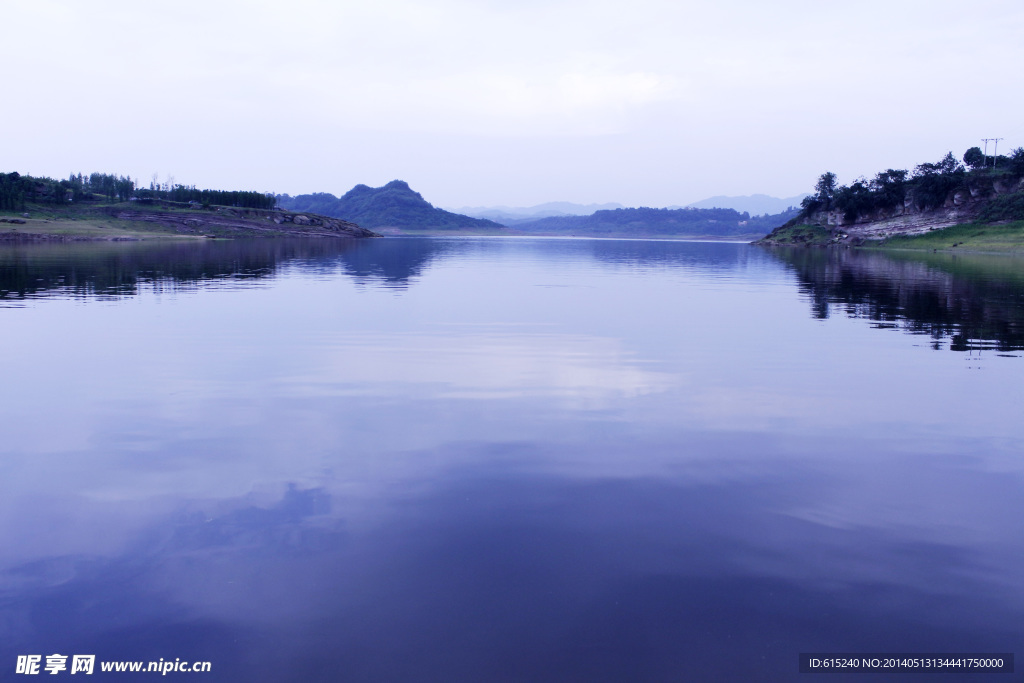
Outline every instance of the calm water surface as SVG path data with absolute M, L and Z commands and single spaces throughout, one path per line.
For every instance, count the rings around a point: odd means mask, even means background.
M 17 654 L 95 654 L 98 660 L 207 660 L 213 672 L 169 676 L 217 681 L 797 681 L 798 652 L 1024 652 L 1024 263 L 997 257 L 902 256 L 813 250 L 771 252 L 740 244 L 528 239 L 386 239 L 354 243 L 281 241 L 4 247 L 0 257 L 0 670 L 13 677 Z M 864 680 L 863 675 L 831 674 L 828 680 Z

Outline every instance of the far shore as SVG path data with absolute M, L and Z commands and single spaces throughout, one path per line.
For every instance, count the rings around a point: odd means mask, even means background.
M 615 233 L 603 234 L 541 234 L 518 231 L 513 228 L 477 229 L 430 229 L 376 228 L 376 234 L 387 237 L 505 237 L 571 239 L 622 239 L 714 242 L 747 242 L 771 246 L 838 247 L 863 249 L 961 253 L 994 253 L 1024 256 L 1024 220 L 997 224 L 963 224 L 911 236 L 891 236 L 883 240 L 866 240 L 855 243 L 844 242 L 833 231 L 818 225 L 796 225 L 775 231 L 770 237 L 754 234 L 729 236 L 701 235 Z M 259 235 L 271 237 L 300 236 L 323 236 L 318 233 L 298 232 L 262 221 L 252 229 L 237 228 L 229 231 L 216 224 L 199 224 L 192 232 L 184 232 L 166 221 L 155 220 L 149 215 L 146 220 L 130 220 L 110 215 L 64 209 L 55 211 L 34 211 L 27 214 L 7 212 L 0 214 L 0 245 L 57 242 L 127 242 L 161 240 L 208 240 Z
M 0 243 L 120 241 L 169 240 L 189 240 L 254 236 L 256 234 L 272 236 L 310 235 L 260 223 L 258 233 L 251 231 L 226 231 L 214 225 L 199 224 L 190 232 L 185 232 L 168 221 L 152 220 L 154 212 L 145 219 L 130 220 L 103 213 L 97 213 L 95 206 L 87 210 L 66 209 L 29 212 L 28 217 L 21 213 L 7 212 L 0 214 Z M 508 237 L 623 239 L 682 241 L 748 242 L 763 238 L 761 234 L 742 234 L 730 236 L 615 232 L 595 234 L 582 233 L 531 233 L 510 228 L 416 229 L 393 227 L 373 228 L 377 235 L 388 237 Z M 177 218 L 185 212 L 179 210 L 160 214 Z M 207 215 L 195 210 L 197 219 L 205 219 Z
M 392 227 L 378 227 L 373 229 L 384 236 L 393 237 L 525 237 L 567 239 L 575 238 L 586 239 L 627 239 L 650 240 L 691 241 L 752 242 L 765 236 L 761 234 L 753 233 L 723 236 L 718 235 L 643 233 L 635 232 L 608 232 L 594 233 L 580 232 L 576 233 L 564 232 L 539 233 L 522 231 L 512 228 L 478 229 L 474 228 L 462 229 L 415 229 Z

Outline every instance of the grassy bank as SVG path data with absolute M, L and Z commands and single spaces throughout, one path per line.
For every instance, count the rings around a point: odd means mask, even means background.
M 996 224 L 962 224 L 916 236 L 908 236 L 892 237 L 876 245 L 871 245 L 875 248 L 890 249 L 936 251 L 960 251 L 1012 253 L 1017 252 L 1024 254 L 1024 221 L 1015 221 L 1010 223 Z
M 782 227 L 774 231 L 767 237 L 756 242 L 760 244 L 788 246 L 826 246 L 836 244 L 870 249 L 945 252 L 1011 253 L 1024 255 L 1024 220 L 996 224 L 974 223 L 962 224 L 913 236 L 894 236 L 882 241 L 858 239 L 852 240 L 843 235 L 833 236 L 830 230 L 822 226 L 806 224 Z
M 769 236 L 755 242 L 761 244 L 792 246 L 823 246 L 833 243 L 833 238 L 830 231 L 822 226 L 806 224 L 787 226 L 775 229 Z
M 112 217 L 68 214 L 56 215 L 51 212 L 29 212 L 29 217 L 25 217 L 21 214 L 0 214 L 0 220 L 11 219 L 25 221 L 21 223 L 0 222 L 0 242 L 44 239 L 100 241 L 163 239 L 198 239 L 198 236 L 186 235 L 152 222 L 122 220 Z
M 85 203 L 64 206 L 28 205 L 20 212 L 0 212 L 0 242 L 63 241 L 97 241 L 255 237 L 295 236 L 300 237 L 371 237 L 375 234 L 347 221 L 307 213 L 303 214 L 265 209 L 254 209 L 220 206 L 193 208 L 182 202 L 155 202 Z

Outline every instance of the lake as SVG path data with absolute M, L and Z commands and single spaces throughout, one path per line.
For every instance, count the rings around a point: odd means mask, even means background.
M 1007 257 L 768 249 L 733 243 L 506 238 L 394 239 L 355 241 L 232 241 L 4 246 L 0 251 L 0 664 L 9 675 L 29 655 L 95 655 L 96 677 L 134 681 L 129 674 L 100 672 L 101 661 L 210 662 L 210 673 L 170 673 L 171 678 L 218 681 L 805 681 L 820 677 L 798 673 L 799 653 L 1011 653 L 1024 650 L 1024 262 Z M 910 673 L 868 676 L 873 680 L 919 680 Z M 829 673 L 827 681 L 865 680 L 862 674 Z

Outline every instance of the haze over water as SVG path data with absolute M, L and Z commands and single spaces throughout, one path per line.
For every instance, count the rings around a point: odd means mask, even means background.
M 208 659 L 215 681 L 546 680 L 796 680 L 799 652 L 1024 652 L 1024 420 L 1024 263 L 996 257 L 899 256 L 818 250 L 768 251 L 744 244 L 479 238 L 28 246 L 0 250 L 0 548 L 0 666 L 12 668 L 17 654 L 85 653 L 107 660 Z

